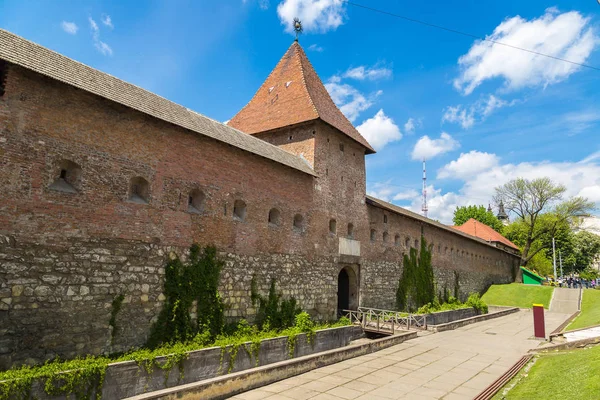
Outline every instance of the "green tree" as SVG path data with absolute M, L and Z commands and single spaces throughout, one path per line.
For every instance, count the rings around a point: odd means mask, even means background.
M 471 218 L 476 220 L 491 227 L 499 233 L 503 233 L 503 224 L 493 213 L 489 211 L 482 205 L 478 206 L 472 205 L 470 206 L 465 206 L 457 207 L 454 213 L 453 221 L 455 225 L 462 225 Z
M 548 178 L 540 178 L 532 180 L 518 178 L 494 189 L 496 193 L 494 198 L 497 203 L 503 201 L 506 209 L 519 217 L 517 221 L 523 223 L 521 265 L 525 265 L 539 252 L 548 248 L 552 241 L 540 240 L 544 236 L 552 238 L 563 223 L 568 224 L 574 222 L 577 217 L 588 215 L 595 205 L 582 197 L 574 197 L 564 200 L 564 196 L 566 189 L 563 185 L 556 184 Z M 543 218 L 548 218 L 544 222 Z
M 590 267 L 595 259 L 600 255 L 600 236 L 586 231 L 580 231 L 574 235 L 574 252 L 573 250 L 575 269 L 581 271 Z

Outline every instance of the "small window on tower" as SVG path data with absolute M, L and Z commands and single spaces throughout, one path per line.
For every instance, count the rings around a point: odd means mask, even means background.
M 388 217 L 389 216 L 385 215 L 383 217 L 383 222 L 387 224 L 388 222 Z
M 347 236 L 349 239 L 353 239 L 354 237 L 354 227 L 352 223 L 349 223 L 347 229 Z
M 298 232 L 302 232 L 304 228 L 304 220 L 302 216 L 303 215 L 297 214 L 294 216 L 293 223 L 293 229 Z
M 234 203 L 234 207 L 233 214 L 234 219 L 241 221 L 244 221 L 246 217 L 246 204 L 244 201 L 240 200 L 236 200 Z
M 335 235 L 337 231 L 337 224 L 335 219 L 331 219 L 329 222 L 329 230 L 330 234 L 331 234 Z
M 344 144 L 342 143 L 340 143 L 339 146 L 341 152 L 344 152 Z
M 294 138 L 293 137 L 291 134 L 289 137 L 289 141 L 290 141 Z
M 150 194 L 150 190 L 148 181 L 141 177 L 135 177 L 130 180 L 129 201 L 136 203 L 143 204 L 148 204 Z
M 375 229 L 371 229 L 370 234 L 370 238 L 371 242 L 375 242 L 376 240 L 376 231 Z
M 77 193 L 80 185 L 81 171 L 80 166 L 73 162 L 68 160 L 64 160 L 59 163 L 58 167 L 59 169 L 57 173 L 56 178 L 49 187 L 49 189 L 69 193 Z
M 281 216 L 280 211 L 276 208 L 272 208 L 269 212 L 268 219 L 268 223 L 273 226 L 279 226 L 281 222 Z
M 187 210 L 191 213 L 200 213 L 203 211 L 205 196 L 202 191 L 198 189 L 193 189 L 190 193 L 188 197 L 188 206 Z

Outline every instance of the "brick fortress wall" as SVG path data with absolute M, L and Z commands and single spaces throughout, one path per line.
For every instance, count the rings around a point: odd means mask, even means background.
M 274 133 L 278 141 L 285 134 L 291 152 L 295 141 L 315 167 L 316 178 L 129 109 L 12 65 L 6 80 L 6 93 L 0 99 L 0 244 L 0 369 L 21 362 L 36 362 L 56 356 L 69 357 L 79 354 L 121 351 L 143 343 L 160 308 L 164 264 L 169 251 L 184 254 L 191 243 L 215 244 L 226 263 L 220 287 L 231 318 L 252 317 L 255 311 L 250 303 L 250 280 L 256 274 L 260 290 L 266 293 L 272 277 L 285 295 L 294 295 L 311 314 L 328 319 L 334 315 L 337 301 L 337 276 L 343 264 L 338 254 L 338 236 L 346 236 L 348 223 L 354 226 L 353 238 L 361 242 L 360 276 L 361 300 L 365 305 L 392 306 L 399 272 L 399 250 L 377 241 L 370 243 L 370 227 L 378 221 L 378 213 L 365 205 L 364 151 L 335 129 L 319 122 L 295 128 L 297 133 Z M 491 264 L 444 255 L 434 263 L 440 280 L 452 274 L 453 268 L 474 272 L 471 287 L 480 288 L 493 281 L 509 281 L 507 269 L 494 269 Z M 498 260 L 506 254 L 470 240 L 425 227 L 435 242 L 447 240 L 454 249 L 472 249 Z M 68 160 L 81 168 L 73 182 L 76 194 L 49 189 Z M 148 205 L 128 201 L 133 177 L 143 177 L 149 184 Z M 112 344 L 109 324 L 112 300 L 121 293 L 126 299 L 117 320 L 118 332 Z M 419 238 L 421 222 L 407 219 L 395 225 L 403 237 Z M 187 198 L 196 189 L 204 197 L 199 212 L 189 212 Z M 233 215 L 236 200 L 247 204 L 243 221 Z M 270 209 L 277 208 L 281 214 L 277 224 L 267 222 Z M 328 232 L 330 219 L 337 219 L 337 233 Z M 302 215 L 301 228 L 293 228 L 293 217 Z

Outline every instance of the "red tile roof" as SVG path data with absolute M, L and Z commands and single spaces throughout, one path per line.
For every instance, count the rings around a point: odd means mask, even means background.
M 366 148 L 367 154 L 376 152 L 366 140 L 336 106 L 308 59 L 301 46 L 295 40 L 248 104 L 229 121 L 228 125 L 249 134 L 254 134 L 313 120 L 320 119 L 336 128 Z
M 459 226 L 453 226 L 453 228 L 462 232 L 482 239 L 491 242 L 499 242 L 509 247 L 519 250 L 519 249 L 516 245 L 489 226 L 478 221 L 472 218 L 471 218 L 463 224 Z

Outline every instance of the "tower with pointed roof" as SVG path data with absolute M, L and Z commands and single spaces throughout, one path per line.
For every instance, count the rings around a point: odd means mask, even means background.
M 316 176 L 313 197 L 315 208 L 334 217 L 354 217 L 354 227 L 365 232 L 369 228 L 359 226 L 359 220 L 367 221 L 365 205 L 366 189 L 365 155 L 375 153 L 375 150 L 336 106 L 299 43 L 294 41 L 249 102 L 229 121 L 228 125 L 268 142 L 300 157 L 314 169 Z
M 509 218 L 507 214 L 504 209 L 504 206 L 502 201 L 500 201 L 499 206 L 497 217 L 504 225 L 508 225 L 510 223 Z

